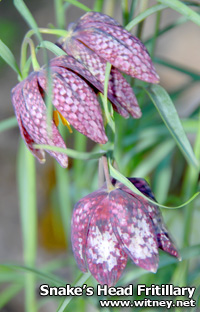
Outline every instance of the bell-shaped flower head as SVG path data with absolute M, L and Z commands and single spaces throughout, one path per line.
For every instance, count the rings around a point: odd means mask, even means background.
M 100 83 L 104 85 L 105 78 L 106 62 L 110 62 L 114 66 L 111 70 L 108 86 L 108 91 L 114 98 L 118 105 L 112 101 L 114 110 L 116 111 L 126 118 L 130 115 L 135 118 L 141 117 L 141 112 L 135 96 L 131 87 L 119 71 L 119 70 L 133 77 L 152 83 L 158 83 L 159 79 L 147 50 L 140 40 L 133 36 L 127 31 L 116 21 L 112 18 L 99 12 L 88 12 L 79 19 L 77 23 L 70 24 L 69 29 L 69 33 L 66 37 L 62 38 L 58 41 L 58 44 L 67 54 L 72 56 L 85 66 Z
M 126 265 L 128 256 L 137 265 L 149 271 L 153 272 L 157 271 L 159 259 L 158 252 L 158 247 L 174 256 L 179 258 L 178 252 L 167 232 L 158 207 L 142 197 L 132 192 L 121 183 L 113 179 L 112 183 L 115 189 L 107 191 L 106 183 L 98 190 L 90 194 L 83 198 L 75 205 L 72 218 L 72 231 L 71 236 L 73 252 L 77 263 L 80 269 L 85 273 L 88 269 L 99 283 L 106 284 L 110 286 L 115 284 L 120 277 Z M 155 199 L 147 183 L 142 179 L 129 179 L 145 196 Z
M 71 69 L 66 68 L 62 66 L 62 59 L 56 58 L 50 65 L 50 69 L 52 85 L 52 102 L 54 107 L 66 124 L 70 123 L 74 128 L 94 141 L 103 144 L 108 140 L 105 134 L 100 106 L 97 100 L 94 90 L 76 73 L 80 70 L 78 66 L 75 72 Z M 53 120 L 51 122 L 51 127 L 50 132 L 47 123 L 47 110 L 44 99 L 45 95 L 48 91 L 48 77 L 46 68 L 43 68 L 30 74 L 27 78 L 12 89 L 12 100 L 22 137 L 30 150 L 41 162 L 45 162 L 45 155 L 43 150 L 35 149 L 33 144 L 42 144 L 64 148 L 67 148 Z M 52 155 L 63 167 L 67 167 L 68 161 L 67 154 L 46 150 L 50 155 Z M 77 61 L 73 60 L 74 64 Z

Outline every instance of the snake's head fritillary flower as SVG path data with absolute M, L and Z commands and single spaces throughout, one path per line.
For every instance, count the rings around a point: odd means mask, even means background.
M 149 271 L 153 272 L 157 271 L 159 259 L 158 252 L 158 247 L 179 259 L 179 254 L 170 237 L 164 224 L 158 207 L 142 197 L 132 192 L 124 185 L 116 180 L 112 179 L 114 190 L 108 191 L 105 184 L 98 190 L 90 194 L 83 198 L 75 205 L 72 218 L 72 231 L 71 235 L 73 252 L 77 263 L 80 269 L 85 273 L 88 269 L 100 284 L 115 285 L 122 273 L 126 265 L 128 257 L 137 265 Z M 129 181 L 134 184 L 143 194 L 152 199 L 155 199 L 148 185 L 143 179 L 133 178 Z
M 96 95 L 92 88 L 82 79 L 76 73 L 81 70 L 77 67 L 75 72 L 69 67 L 70 69 L 62 66 L 62 58 L 57 57 L 51 61 L 50 67 L 52 86 L 52 102 L 55 110 L 54 113 L 55 118 L 51 122 L 51 127 L 50 132 L 47 122 L 47 110 L 44 99 L 46 91 L 48 93 L 48 77 L 46 68 L 42 68 L 38 71 L 31 73 L 27 78 L 12 89 L 12 101 L 15 111 L 21 134 L 27 146 L 30 150 L 41 162 L 45 162 L 45 154 L 43 150 L 35 149 L 33 144 L 42 144 L 64 148 L 67 148 L 57 128 L 58 114 L 65 125 L 71 124 L 74 128 L 94 141 L 102 144 L 106 143 L 107 139 L 104 129 L 101 111 Z M 52 156 L 64 167 L 67 167 L 68 161 L 67 155 L 57 152 L 45 150 Z M 74 68 L 76 60 L 73 60 Z
M 111 70 L 108 86 L 108 91 L 114 100 L 110 99 L 113 105 L 113 108 L 124 117 L 127 118 L 130 113 L 132 117 L 137 118 L 141 117 L 141 112 L 135 96 L 131 87 L 126 80 L 118 70 L 119 70 L 133 77 L 152 83 L 158 83 L 159 78 L 152 63 L 151 59 L 145 47 L 139 39 L 133 36 L 127 31 L 116 21 L 112 18 L 101 13 L 95 12 L 88 12 L 79 19 L 77 23 L 70 24 L 69 33 L 65 38 L 61 38 L 58 42 L 58 44 L 67 54 L 72 56 L 82 63 L 103 86 L 105 78 L 106 62 L 110 62 L 114 66 Z

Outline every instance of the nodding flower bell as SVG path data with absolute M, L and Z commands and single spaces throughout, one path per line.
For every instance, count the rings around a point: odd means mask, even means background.
M 60 116 L 63 123 L 69 127 L 69 123 L 77 130 L 88 137 L 95 142 L 103 144 L 107 142 L 107 138 L 105 134 L 101 110 L 95 93 L 91 87 L 78 75 L 81 71 L 79 63 L 73 58 L 66 56 L 68 62 L 64 62 L 68 67 L 63 65 L 63 57 L 53 59 L 50 63 L 50 69 L 52 85 L 52 101 L 54 108 L 54 120 L 51 121 L 51 130 L 50 132 L 47 123 L 47 110 L 44 99 L 45 95 L 48 91 L 47 83 L 48 77 L 46 68 L 42 68 L 38 71 L 31 73 L 27 78 L 12 89 L 12 101 L 22 137 L 30 150 L 38 159 L 41 163 L 45 161 L 45 154 L 43 150 L 34 148 L 33 144 L 42 144 L 64 148 L 67 148 L 57 128 L 58 121 Z M 68 158 L 66 154 L 49 150 L 45 150 L 52 156 L 64 167 L 68 166 Z
M 159 83 L 159 77 L 156 72 L 150 57 L 146 48 L 140 40 L 132 35 L 126 30 L 116 21 L 112 18 L 104 14 L 97 12 L 89 12 L 85 14 L 75 23 L 70 24 L 69 29 L 69 34 L 65 37 L 61 38 L 57 43 L 67 54 L 72 56 L 85 66 L 103 87 L 105 79 L 106 62 L 110 62 L 113 66 L 111 69 L 108 87 L 108 91 L 116 101 L 113 104 L 113 109 L 126 118 L 130 115 L 135 118 L 141 117 L 141 112 L 135 96 L 131 87 L 119 71 L 119 70 L 135 78 L 151 83 Z
M 73 212 L 71 234 L 72 246 L 75 258 L 79 268 L 85 273 L 88 269 L 97 281 L 102 284 L 115 285 L 122 273 L 126 265 L 128 256 L 137 265 L 149 271 L 153 272 L 157 271 L 159 259 L 158 252 L 158 247 L 171 255 L 180 259 L 178 252 L 167 231 L 158 207 L 150 202 L 146 199 L 134 193 L 128 188 L 120 182 L 112 179 L 113 190 L 108 190 L 105 183 L 101 188 L 81 199 L 75 206 Z M 137 178 L 129 178 L 129 181 L 146 196 L 151 199 L 155 200 L 149 186 L 145 180 Z

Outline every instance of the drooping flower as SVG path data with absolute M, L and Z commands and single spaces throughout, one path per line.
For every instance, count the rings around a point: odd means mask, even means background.
M 79 64 L 75 59 L 72 64 L 78 63 L 76 70 L 75 72 L 69 65 L 70 70 L 62 66 L 62 59 L 57 58 L 52 60 L 50 66 L 52 85 L 52 100 L 53 106 L 66 124 L 70 123 L 74 128 L 95 142 L 104 144 L 107 140 L 104 129 L 101 111 L 96 95 L 92 88 L 82 79 L 76 74 L 81 71 Z M 51 131 L 49 131 L 47 123 L 47 111 L 44 99 L 45 92 L 48 92 L 47 83 L 47 70 L 44 68 L 30 74 L 27 78 L 12 89 L 12 101 L 22 137 L 30 150 L 38 159 L 41 163 L 45 161 L 45 154 L 43 150 L 35 149 L 32 144 L 42 144 L 64 148 L 67 148 L 53 120 L 51 122 Z M 68 159 L 67 155 L 62 153 L 46 150 L 52 156 L 64 167 L 67 167 Z
M 69 33 L 65 38 L 61 38 L 58 42 L 58 44 L 67 54 L 72 56 L 85 66 L 100 83 L 103 87 L 105 78 L 106 62 L 110 62 L 113 66 L 111 70 L 108 86 L 108 90 L 119 104 L 117 106 L 113 106 L 116 111 L 126 118 L 131 114 L 132 117 L 137 118 L 141 117 L 141 112 L 135 96 L 131 87 L 119 71 L 119 70 L 133 77 L 152 83 L 158 83 L 159 79 L 147 50 L 140 40 L 132 35 L 122 27 L 119 23 L 109 16 L 96 12 L 88 12 L 79 19 L 77 23 L 70 24 Z
M 126 265 L 128 256 L 137 265 L 149 271 L 153 272 L 157 271 L 159 259 L 158 252 L 158 248 L 162 249 L 173 256 L 180 259 L 178 252 L 167 231 L 158 207 L 142 197 L 134 193 L 124 185 L 116 180 L 112 179 L 114 190 L 108 191 L 105 183 L 99 190 L 90 194 L 83 198 L 75 205 L 72 218 L 71 238 L 74 255 L 79 268 L 84 272 L 90 271 L 97 281 L 102 284 L 113 285 L 118 281 Z M 145 180 L 136 178 L 130 178 L 129 181 L 137 187 L 143 194 L 152 199 L 155 199 L 148 185 Z

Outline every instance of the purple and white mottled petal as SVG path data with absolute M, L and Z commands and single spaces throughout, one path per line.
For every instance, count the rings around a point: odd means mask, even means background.
M 76 203 L 73 212 L 71 224 L 71 237 L 73 253 L 78 266 L 81 271 L 86 272 L 87 270 L 87 265 L 85 259 L 85 253 L 87 240 L 88 230 L 90 225 L 90 221 L 97 208 L 97 207 L 106 195 L 104 187 L 86 196 Z
M 156 235 L 158 243 L 158 247 L 171 255 L 180 259 L 181 258 L 167 230 L 158 206 L 152 204 L 140 196 L 132 192 L 131 190 L 121 183 L 117 181 L 115 185 L 117 187 L 133 196 L 139 201 L 140 201 L 144 211 L 145 211 L 152 220 L 153 222 Z M 129 181 L 136 187 L 146 196 L 156 201 L 156 200 L 148 184 L 144 179 L 134 178 L 128 178 Z
M 62 46 L 61 44 L 62 49 L 72 56 L 62 56 L 62 59 L 57 58 L 52 60 L 51 65 L 54 66 L 59 66 L 73 70 L 76 73 L 81 76 L 91 84 L 98 90 L 102 93 L 104 93 L 104 82 L 102 83 L 99 79 L 98 81 L 98 77 L 95 77 L 94 70 L 94 66 L 91 72 L 90 69 L 89 69 L 81 58 L 84 52 L 84 50 L 81 51 L 81 56 L 77 54 L 78 50 L 75 45 L 76 41 L 78 43 L 77 47 L 83 44 L 77 40 L 73 40 L 74 44 L 71 44 L 72 40 L 69 41 L 71 42 L 65 41 Z M 113 95 L 113 91 L 109 89 L 107 94 L 108 98 L 112 103 L 113 104 L 113 108 L 121 115 L 125 118 L 128 118 L 129 115 L 127 111 L 121 105 L 114 94 Z M 93 65 L 97 64 L 98 59 L 98 55 L 95 55 L 95 59 L 93 61 Z M 88 50 L 92 53 L 93 53 L 89 48 Z M 102 58 L 102 60 L 106 65 L 106 63 Z
M 33 148 L 33 144 L 35 144 L 35 143 L 31 136 L 29 135 L 24 126 L 20 115 L 20 108 L 25 106 L 24 99 L 22 94 L 22 90 L 24 82 L 24 81 L 20 83 L 12 89 L 12 101 L 15 111 L 16 116 L 18 123 L 21 135 L 30 151 L 36 156 L 39 161 L 39 162 L 43 163 L 45 160 L 45 155 L 43 150 L 41 150 Z
M 134 262 L 137 265 L 149 271 L 156 272 L 158 265 L 159 258 L 158 257 L 158 246 L 156 237 L 154 229 L 152 222 L 143 210 L 139 202 L 130 195 L 124 192 L 117 188 L 116 190 L 109 193 L 109 200 L 110 214 L 112 215 L 111 219 L 113 230 L 118 239 L 122 242 L 124 250 L 130 257 Z
M 47 127 L 46 108 L 38 86 L 37 76 L 38 74 L 36 71 L 28 76 L 28 78 L 24 81 L 23 86 L 21 89 L 21 103 L 18 114 L 20 119 L 19 122 L 23 136 L 27 144 L 30 149 L 39 160 L 41 163 L 45 160 L 43 151 L 40 152 L 31 148 L 32 143 L 41 144 L 66 148 L 66 146 L 57 128 L 53 122 L 51 122 L 51 135 L 47 132 Z M 66 154 L 50 151 L 46 151 L 57 160 L 63 167 L 67 167 L 68 163 L 68 158 Z
M 94 23 L 93 28 L 91 23 L 88 28 L 79 29 L 72 35 L 85 44 L 94 51 L 100 56 L 117 68 L 123 72 L 131 76 L 144 81 L 152 83 L 159 83 L 159 78 L 155 71 L 154 67 L 147 51 L 143 44 L 139 40 L 132 36 L 125 30 L 116 26 L 111 27 L 100 23 Z
M 108 195 L 104 199 L 98 206 L 96 210 L 91 219 L 90 224 L 87 241 L 86 256 L 88 268 L 97 281 L 102 284 L 106 284 L 110 287 L 116 283 L 120 277 L 126 265 L 127 261 L 127 256 L 120 245 L 113 231 L 112 226 L 109 220 L 110 219 L 109 210 L 109 204 Z
M 80 28 L 88 24 L 89 23 L 98 22 L 110 25 L 120 26 L 121 27 L 119 23 L 116 20 L 109 16 L 101 13 L 99 12 L 88 12 L 82 16 L 78 21 L 76 25 L 76 29 L 79 28 Z
M 73 57 L 69 55 L 62 55 L 64 56 L 57 57 L 51 60 L 50 64 L 51 66 L 62 67 L 66 69 L 70 69 L 71 70 L 75 73 L 82 77 L 86 80 L 90 82 L 95 88 L 101 92 L 103 92 L 103 90 L 102 86 L 99 82 L 87 69 L 87 68 Z M 64 46 L 62 46 L 63 50 L 65 50 L 65 42 L 64 44 L 63 42 Z
M 141 117 L 141 111 L 138 105 L 137 100 L 135 96 L 131 87 L 126 80 L 122 75 L 116 68 L 112 67 L 111 69 L 108 87 L 108 97 L 112 103 L 115 110 L 124 117 L 128 117 L 127 113 L 129 113 L 135 118 Z M 67 53 L 71 55 L 83 64 L 91 73 L 101 84 L 101 88 L 103 92 L 104 87 L 106 66 L 106 61 L 78 40 L 72 38 L 65 41 L 65 48 Z
M 72 72 L 64 68 L 51 66 L 52 73 L 53 85 L 53 104 L 56 108 L 62 115 L 74 128 L 94 141 L 103 144 L 107 142 L 107 138 L 104 131 L 103 120 L 100 107 L 95 94 L 92 89 L 88 86 L 86 82 Z M 45 91 L 47 88 L 46 77 L 40 74 L 38 79 L 41 86 Z

